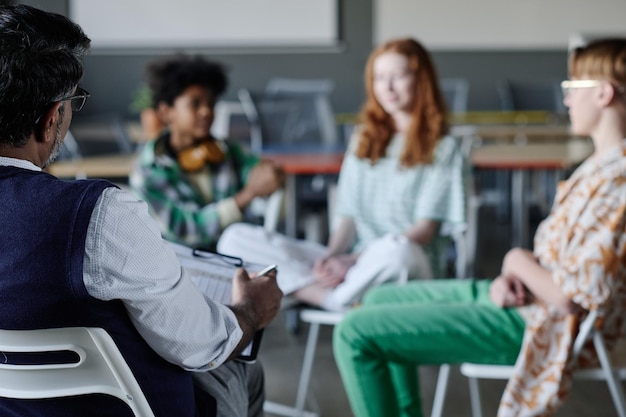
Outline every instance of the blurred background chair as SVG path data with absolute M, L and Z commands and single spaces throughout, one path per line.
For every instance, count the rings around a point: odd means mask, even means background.
M 558 81 L 549 81 L 521 82 L 509 80 L 502 80 L 496 86 L 502 111 L 544 111 L 562 115 L 567 113 L 567 109 L 563 103 L 563 95 Z
M 72 155 L 81 157 L 110 154 L 129 154 L 135 151 L 136 147 L 129 137 L 124 121 L 119 114 L 111 113 L 106 114 L 86 115 L 78 115 L 72 120 L 71 133 L 75 144 L 70 145 Z
M 243 88 L 237 93 L 250 128 L 250 150 L 260 155 L 270 153 L 318 153 L 343 151 L 343 146 L 340 142 L 330 97 L 334 84 L 330 79 L 291 79 L 277 78 L 270 81 L 264 93 L 255 93 Z M 300 176 L 296 177 L 298 212 L 302 214 L 298 220 L 304 230 L 303 234 L 306 239 L 322 242 L 326 242 L 327 218 L 326 213 L 328 186 L 336 181 L 336 176 L 320 175 Z
M 265 90 L 268 95 L 272 95 L 284 93 L 317 94 L 331 95 L 334 89 L 334 81 L 330 79 L 326 79 L 322 78 L 318 79 L 298 79 L 277 77 L 269 80 Z
M 440 88 L 443 94 L 449 112 L 456 113 L 465 113 L 468 107 L 469 91 L 469 80 L 458 78 L 444 78 L 440 80 Z
M 272 151 L 290 151 L 304 148 L 318 151 L 337 146 L 339 141 L 329 94 L 325 92 L 303 92 L 299 91 L 291 92 L 274 90 L 270 93 L 255 93 L 245 89 L 240 89 L 238 96 L 251 128 L 251 141 L 250 146 L 253 152 L 258 153 Z

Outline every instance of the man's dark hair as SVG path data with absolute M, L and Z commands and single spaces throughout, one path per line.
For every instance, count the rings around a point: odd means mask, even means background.
M 36 121 L 48 110 L 50 105 L 70 95 L 82 77 L 83 73 L 82 59 L 89 49 L 90 41 L 80 27 L 62 15 L 47 12 L 25 5 L 0 6 L 0 146 L 23 147 L 35 127 Z
M 153 106 L 156 107 L 161 101 L 173 106 L 175 99 L 181 95 L 188 87 L 195 85 L 203 86 L 212 92 L 216 98 L 226 90 L 227 80 L 223 66 L 215 62 L 209 61 L 199 56 L 190 57 L 183 55 L 177 55 L 150 63 L 147 68 L 147 81 L 152 94 Z

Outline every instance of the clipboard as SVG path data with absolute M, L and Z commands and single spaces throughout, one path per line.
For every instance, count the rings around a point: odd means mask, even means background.
M 188 273 L 192 281 L 205 296 L 216 302 L 227 305 L 232 302 L 232 279 L 237 268 L 244 268 L 250 272 L 258 272 L 265 266 L 244 261 L 240 258 L 201 249 L 190 248 L 176 243 L 168 242 L 173 248 L 181 265 Z M 251 363 L 256 361 L 262 339 L 263 329 L 259 329 L 255 334 L 249 345 L 241 351 L 236 360 Z

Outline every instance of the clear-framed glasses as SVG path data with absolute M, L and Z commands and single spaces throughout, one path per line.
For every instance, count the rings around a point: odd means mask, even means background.
M 90 93 L 80 87 L 77 87 L 75 92 L 70 96 L 54 101 L 45 107 L 48 107 L 55 103 L 66 101 L 70 101 L 71 105 L 72 112 L 79 112 L 83 108 L 88 97 L 90 97 Z M 42 113 L 35 121 L 35 126 L 39 123 L 43 115 Z
M 70 101 L 72 110 L 74 112 L 79 112 L 83 108 L 88 97 L 90 97 L 90 93 L 80 87 L 78 87 L 73 95 L 62 99 L 58 102 L 66 101 Z
M 564 96 L 566 96 L 570 93 L 575 89 L 584 88 L 589 88 L 596 87 L 600 85 L 606 81 L 600 80 L 583 79 L 579 80 L 566 80 L 561 82 L 561 88 Z

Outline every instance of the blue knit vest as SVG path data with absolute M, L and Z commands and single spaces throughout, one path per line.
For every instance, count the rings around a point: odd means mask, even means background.
M 63 181 L 45 173 L 10 167 L 0 166 L 0 329 L 31 329 L 79 326 L 103 328 L 110 334 L 132 370 L 156 416 L 161 417 L 195 416 L 194 394 L 190 374 L 163 359 L 150 348 L 133 326 L 123 305 L 119 300 L 106 302 L 95 299 L 87 293 L 83 280 L 83 262 L 87 230 L 93 209 L 103 190 L 113 184 L 97 180 Z M 132 414 L 122 401 L 102 394 L 52 400 L 13 400 L 0 398 L 0 416 L 66 417 L 70 416 L 117 417 Z

